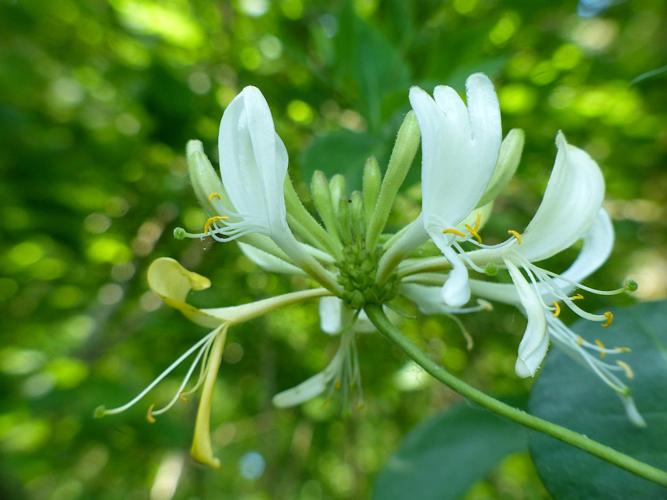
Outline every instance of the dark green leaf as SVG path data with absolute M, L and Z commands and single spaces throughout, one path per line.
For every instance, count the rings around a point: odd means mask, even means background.
M 375 131 L 381 129 L 382 119 L 382 102 L 386 94 L 394 90 L 403 89 L 406 93 L 409 86 L 409 69 L 398 50 L 380 31 L 357 16 L 349 3 L 340 16 L 340 29 L 336 38 L 337 60 L 343 76 L 343 86 L 354 86 L 358 92 L 360 109 L 368 121 L 370 130 Z
M 643 303 L 619 311 L 612 326 L 607 330 L 601 330 L 598 324 L 582 320 L 573 328 L 588 340 L 603 336 L 607 344 L 630 346 L 633 352 L 622 355 L 622 359 L 633 367 L 636 375 L 632 385 L 635 401 L 647 424 L 645 429 L 635 427 L 627 419 L 622 405 L 617 396 L 588 371 L 572 362 L 568 357 L 560 352 L 552 352 L 532 392 L 530 406 L 532 413 L 570 428 L 657 467 L 667 468 L 667 399 L 664 392 L 667 387 L 667 302 Z M 538 470 L 547 488 L 555 498 L 588 499 L 667 498 L 667 491 L 659 486 L 633 475 L 579 450 L 540 434 L 530 434 L 531 452 Z
M 315 138 L 302 154 L 301 163 L 305 180 L 309 182 L 313 172 L 321 169 L 329 178 L 335 174 L 343 174 L 346 178 L 349 188 L 355 189 L 360 187 L 364 162 L 368 157 L 373 155 L 377 145 L 374 137 L 365 133 L 358 133 L 347 130 L 341 130 L 321 135 Z
M 461 405 L 438 414 L 416 427 L 407 437 L 379 474 L 375 486 L 373 498 L 377 500 L 401 500 L 405 499 L 436 500 L 459 499 L 476 482 L 482 478 L 504 457 L 526 447 L 526 435 L 523 429 L 484 410 L 468 406 Z

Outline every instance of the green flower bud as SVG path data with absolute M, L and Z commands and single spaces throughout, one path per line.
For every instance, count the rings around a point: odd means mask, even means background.
M 525 133 L 520 129 L 512 129 L 506 136 L 501 144 L 498 158 L 494 172 L 484 194 L 480 200 L 477 206 L 483 206 L 496 198 L 505 188 L 515 173 L 520 161 L 525 141 Z
M 227 205 L 227 197 L 221 181 L 211 163 L 203 151 L 202 143 L 196 140 L 192 140 L 187 143 L 186 152 L 188 166 L 191 183 L 197 199 L 204 210 L 210 215 L 218 213 L 213 203 L 214 198 L 219 200 L 228 208 L 232 208 Z
M 329 185 L 331 196 L 332 205 L 335 213 L 338 217 L 338 211 L 340 204 L 340 200 L 346 198 L 346 183 L 345 179 L 342 175 L 336 174 L 331 178 Z
M 335 212 L 328 181 L 324 173 L 318 170 L 313 175 L 311 182 L 311 193 L 314 204 L 326 228 L 333 237 L 339 242 L 339 238 Z
M 420 143 L 420 132 L 416 117 L 413 111 L 409 111 L 406 116 L 398 132 L 384 179 L 381 185 L 379 196 L 370 221 L 367 234 L 367 248 L 373 248 L 377 243 L 378 239 L 384 228 L 388 218 L 396 196 L 412 164 Z
M 363 175 L 363 193 L 364 215 L 367 224 L 370 222 L 377 200 L 379 193 L 382 180 L 382 177 L 379 165 L 375 157 L 369 157 L 365 164 Z
M 352 193 L 350 205 L 351 215 L 352 230 L 355 235 L 362 237 L 365 231 L 364 206 L 362 195 L 359 191 L 355 191 Z

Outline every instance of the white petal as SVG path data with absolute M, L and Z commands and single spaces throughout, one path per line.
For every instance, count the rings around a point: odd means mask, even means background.
M 400 293 L 416 304 L 422 314 L 428 315 L 435 314 L 458 314 L 466 312 L 466 310 L 445 305 L 442 298 L 442 291 L 441 287 L 415 284 L 402 284 L 400 288 Z
M 421 89 L 413 88 L 410 92 L 410 101 L 417 117 L 422 135 L 422 183 L 423 199 L 422 208 L 426 230 L 432 234 L 448 227 L 454 227 L 464 219 L 478 203 L 494 170 L 501 141 L 501 128 L 498 101 L 492 84 L 488 78 L 480 73 L 467 78 L 467 107 L 457 93 L 450 87 L 439 86 L 434 90 L 435 101 Z
M 627 395 L 620 395 L 627 416 L 630 421 L 636 426 L 641 428 L 646 427 L 646 423 L 642 416 L 637 409 L 634 400 L 631 396 Z
M 452 270 L 449 273 L 448 277 L 442 288 L 442 298 L 447 305 L 454 307 L 460 307 L 466 304 L 470 299 L 471 293 L 469 285 L 468 272 L 466 267 L 454 250 L 450 248 L 446 248 L 442 252 L 452 266 Z
M 562 275 L 566 279 L 576 282 L 581 282 L 597 270 L 605 263 L 612 251 L 614 242 L 614 230 L 609 216 L 605 209 L 600 209 L 595 220 L 584 237 L 582 249 L 574 262 Z
M 376 328 L 373 324 L 368 317 L 365 311 L 361 310 L 358 316 L 356 321 L 353 326 L 353 330 L 358 333 L 372 333 L 378 330 Z M 392 315 L 392 311 L 385 307 L 382 308 L 392 322 L 396 319 Z
M 324 392 L 328 384 L 339 370 L 342 359 L 342 350 L 340 347 L 336 354 L 327 367 L 321 372 L 311 377 L 293 388 L 283 391 L 273 397 L 272 403 L 277 407 L 284 408 L 294 406 L 300 404 L 316 397 Z
M 279 408 L 285 408 L 295 406 L 318 396 L 324 392 L 330 379 L 330 377 L 326 371 L 317 374 L 298 385 L 292 388 L 277 394 L 272 398 L 273 405 Z
M 580 238 L 591 225 L 598 213 L 604 197 L 604 180 L 597 164 L 586 152 L 567 143 L 563 134 L 559 132 L 556 140 L 558 151 L 553 169 L 542 202 L 535 215 L 523 234 L 523 243 L 514 248 L 531 261 L 543 260 L 567 248 Z
M 283 191 L 287 167 L 287 156 L 282 143 L 277 137 L 268 104 L 259 90 L 254 87 L 246 87 L 239 95 L 234 98 L 225 111 L 220 124 L 219 141 L 221 177 L 226 191 L 236 209 L 242 216 L 251 218 L 267 230 L 271 230 L 276 221 L 282 226 L 286 219 Z
M 342 328 L 343 301 L 337 297 L 322 297 L 319 302 L 320 326 L 321 330 L 326 333 L 332 335 L 339 334 Z
M 246 257 L 264 270 L 277 273 L 286 274 L 296 274 L 301 275 L 305 274 L 301 269 L 286 261 L 277 257 L 246 243 L 238 242 L 240 248 Z
M 548 346 L 547 324 L 543 307 L 541 302 L 534 290 L 519 270 L 511 261 L 507 260 L 506 265 L 516 289 L 527 319 L 527 324 L 525 332 L 518 349 L 518 356 L 515 367 L 516 374 L 523 378 L 534 376 L 546 354 Z

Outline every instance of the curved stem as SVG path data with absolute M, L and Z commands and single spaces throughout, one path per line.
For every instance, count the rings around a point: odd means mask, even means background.
M 531 429 L 541 432 L 580 449 L 643 478 L 667 487 L 667 472 L 635 459 L 610 447 L 564 427 L 532 415 L 508 405 L 469 385 L 460 379 L 454 376 L 432 360 L 416 346 L 405 337 L 400 330 L 393 325 L 386 316 L 381 307 L 377 305 L 369 305 L 364 309 L 369 318 L 378 330 L 387 338 L 397 345 L 414 361 L 435 378 L 466 398 L 499 415 Z

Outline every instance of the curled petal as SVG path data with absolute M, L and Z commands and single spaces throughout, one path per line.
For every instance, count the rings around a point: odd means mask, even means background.
M 442 298 L 445 304 L 454 307 L 460 307 L 464 305 L 470 300 L 471 292 L 470 288 L 467 268 L 453 249 L 448 247 L 443 249 L 443 253 L 450 263 L 452 267 L 447 279 L 442 288 Z
M 342 300 L 337 297 L 322 297 L 319 303 L 320 325 L 322 331 L 330 335 L 334 335 L 340 333 L 342 328 L 342 320 L 343 308 L 344 306 Z
M 527 326 L 519 347 L 515 370 L 518 376 L 523 378 L 534 376 L 545 356 L 548 348 L 547 324 L 542 304 L 539 297 L 515 265 L 510 260 L 506 261 L 507 268 L 513 281 L 521 303 L 527 317 Z
M 274 396 L 272 401 L 275 406 L 279 408 L 285 408 L 295 406 L 314 398 L 323 393 L 339 368 L 342 358 L 340 349 L 330 363 L 323 371 L 309 378 L 295 387 L 279 393 Z
M 535 215 L 524 232 L 521 244 L 515 249 L 530 261 L 537 261 L 545 259 L 569 247 L 585 233 L 598 215 L 604 196 L 605 184 L 598 164 L 584 151 L 568 144 L 563 134 L 559 132 L 556 141 L 558 151 L 553 169 L 542 201 Z
M 214 456 L 211 443 L 210 430 L 210 420 L 212 401 L 214 389 L 226 338 L 227 328 L 222 328 L 217 334 L 212 346 L 207 362 L 206 375 L 195 422 L 193 441 L 191 448 L 191 455 L 196 461 L 214 468 L 219 467 L 220 463 L 219 459 Z
M 178 310 L 196 324 L 211 328 L 217 327 L 224 323 L 231 325 L 246 321 L 261 316 L 281 307 L 302 302 L 310 299 L 319 298 L 331 294 L 326 289 L 320 288 L 289 293 L 241 305 L 217 308 L 197 308 L 187 303 L 185 299 L 191 290 L 202 290 L 210 287 L 210 282 L 207 278 L 187 270 L 172 258 L 158 258 L 150 266 L 148 272 L 149 285 L 153 291 L 157 293 L 166 304 Z
M 574 262 L 566 271 L 562 273 L 562 277 L 574 282 L 581 282 L 601 267 L 610 255 L 613 248 L 614 238 L 614 230 L 609 216 L 605 209 L 600 208 L 598 212 L 596 218 L 583 239 L 583 246 L 579 254 Z

